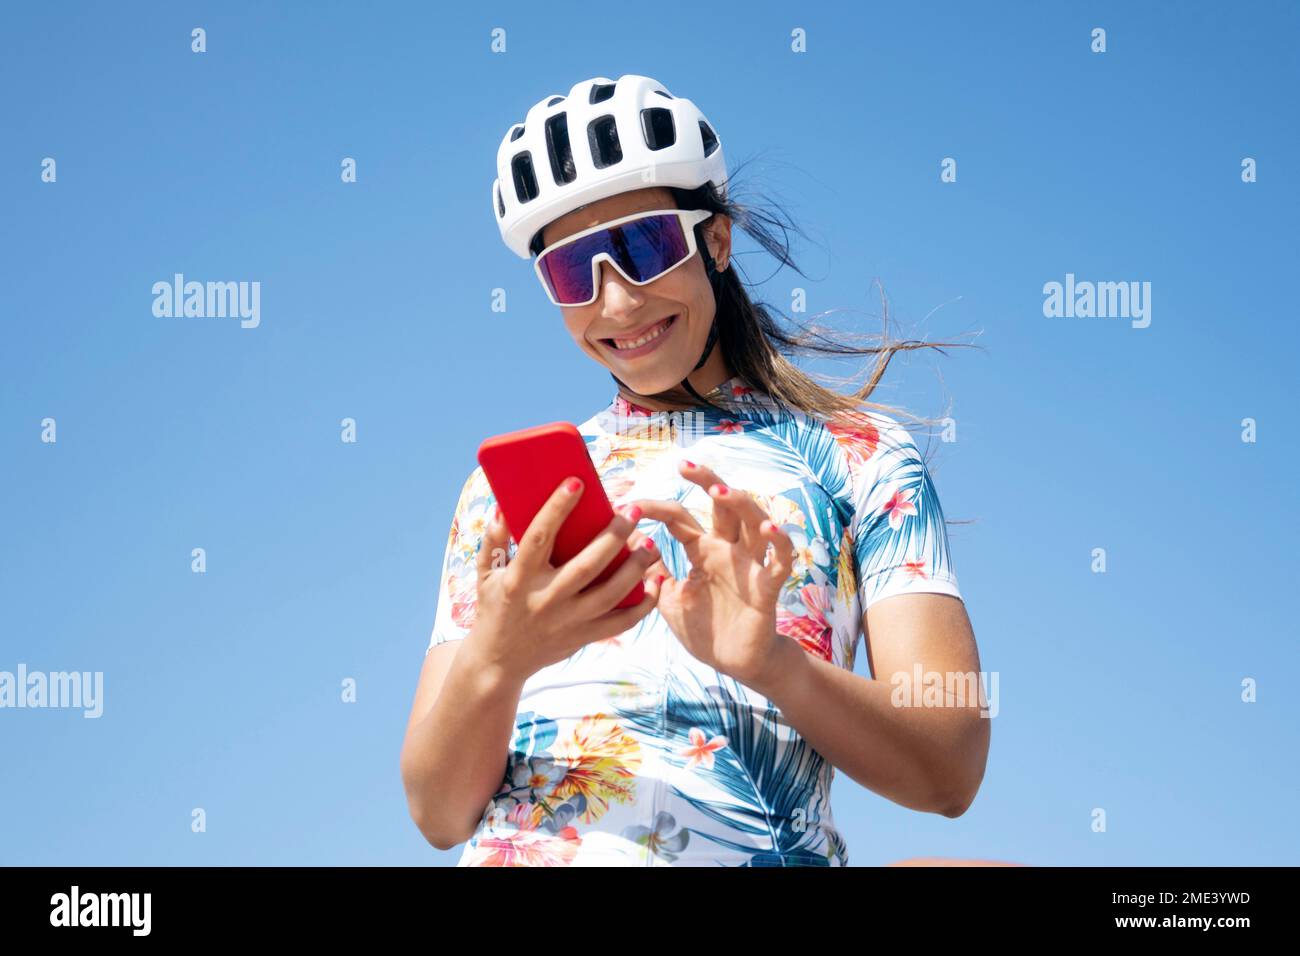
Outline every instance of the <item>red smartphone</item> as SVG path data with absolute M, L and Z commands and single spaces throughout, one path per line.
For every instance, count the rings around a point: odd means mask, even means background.
M 574 557 L 602 531 L 614 517 L 613 509 L 580 433 L 572 423 L 553 422 L 487 438 L 479 447 L 477 458 L 488 480 L 512 538 L 518 543 L 538 512 L 565 478 L 576 476 L 584 482 L 581 497 L 558 531 L 550 560 L 557 567 Z M 631 554 L 625 543 L 620 551 L 584 591 L 606 580 Z M 640 580 L 615 607 L 626 608 L 641 602 L 645 593 L 644 582 Z

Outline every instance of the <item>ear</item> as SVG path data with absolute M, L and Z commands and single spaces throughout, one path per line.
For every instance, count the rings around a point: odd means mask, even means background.
M 731 247 L 732 219 L 723 213 L 716 213 L 707 222 L 703 230 L 709 250 L 719 272 L 724 271 L 727 267 L 731 253 Z

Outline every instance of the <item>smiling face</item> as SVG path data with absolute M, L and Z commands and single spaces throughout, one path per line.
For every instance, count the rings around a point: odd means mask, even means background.
M 706 342 L 715 311 L 715 299 L 699 252 L 684 264 L 643 287 L 628 282 L 609 262 L 601 261 L 596 301 L 587 306 L 561 307 L 565 325 L 578 346 L 641 396 L 672 390 L 690 373 L 692 386 L 703 393 L 731 376 L 719 348 L 714 348 L 704 368 L 692 373 Z M 560 217 L 543 229 L 543 248 L 590 227 L 641 211 L 677 208 L 673 195 L 667 188 L 653 187 L 610 196 Z M 702 228 L 719 271 L 725 268 L 730 255 L 731 219 L 716 213 Z

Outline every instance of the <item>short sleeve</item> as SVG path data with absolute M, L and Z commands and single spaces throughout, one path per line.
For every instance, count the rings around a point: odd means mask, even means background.
M 854 500 L 853 545 L 861 612 L 887 597 L 903 593 L 932 592 L 961 597 L 953 565 L 944 516 L 931 476 L 909 432 L 893 418 L 876 413 L 872 418 L 879 426 L 855 432 L 847 448 Z
M 495 500 L 481 467 L 476 467 L 464 483 L 452 519 L 439 578 L 439 590 L 434 624 L 426 653 L 441 643 L 466 637 L 473 625 L 477 607 L 477 552 L 495 505 Z

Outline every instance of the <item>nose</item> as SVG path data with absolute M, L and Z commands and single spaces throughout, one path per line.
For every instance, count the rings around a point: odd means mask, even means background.
M 608 261 L 601 261 L 600 266 L 600 285 L 601 295 L 598 301 L 600 305 L 602 315 L 608 318 L 615 319 L 628 316 L 641 308 L 645 300 L 638 287 L 628 282 Z

